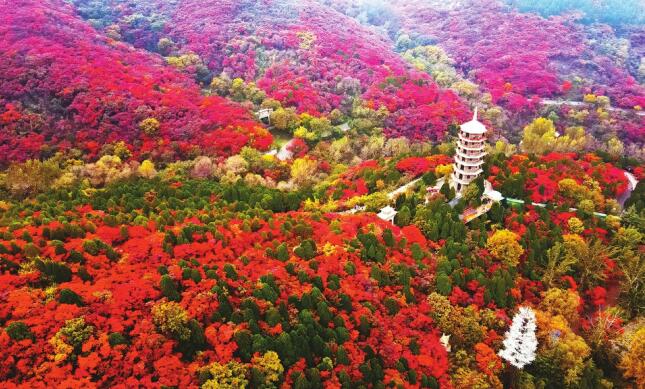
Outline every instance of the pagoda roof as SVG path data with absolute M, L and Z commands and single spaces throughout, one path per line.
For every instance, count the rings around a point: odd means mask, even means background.
M 470 134 L 483 134 L 487 132 L 486 126 L 477 120 L 478 110 L 476 106 L 473 117 L 471 121 L 464 123 L 460 126 L 462 132 Z
M 493 201 L 495 202 L 499 202 L 503 200 L 504 197 L 503 196 L 499 191 L 494 190 L 490 189 L 492 190 L 486 190 L 483 194 L 483 196 L 485 196 L 489 198 Z
M 397 211 L 392 207 L 388 205 L 380 210 L 380 212 L 376 215 L 383 220 L 389 220 L 393 218 L 397 213 Z

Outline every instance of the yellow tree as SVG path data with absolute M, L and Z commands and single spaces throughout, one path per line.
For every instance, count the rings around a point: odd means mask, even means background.
M 152 313 L 153 322 L 162 333 L 175 337 L 181 340 L 187 340 L 190 336 L 191 333 L 188 325 L 189 319 L 188 314 L 177 302 L 162 302 L 153 306 Z
M 516 153 L 517 149 L 515 145 L 507 143 L 502 140 L 498 140 L 495 144 L 493 150 L 495 154 L 503 154 L 507 156 L 509 156 Z
M 273 351 L 268 351 L 261 356 L 257 355 L 252 358 L 252 366 L 262 373 L 264 380 L 263 384 L 267 387 L 277 387 L 283 373 L 284 372 L 284 368 L 277 353 Z
M 300 123 L 299 118 L 294 108 L 277 108 L 271 115 L 270 119 L 272 124 L 276 129 L 281 130 L 290 130 L 294 129 L 298 127 Z
M 536 310 L 537 325 L 538 329 L 537 333 L 539 344 L 538 353 L 538 357 L 548 360 L 552 365 L 557 366 L 563 371 L 567 387 L 578 387 L 585 363 L 591 352 L 590 347 L 585 343 L 584 339 L 574 332 L 565 318 L 560 315 L 553 315 L 547 312 Z
M 614 159 L 618 159 L 619 158 L 623 155 L 624 151 L 624 145 L 617 137 L 613 137 L 608 140 L 607 145 L 607 151 L 610 156 Z
M 580 298 L 578 294 L 572 290 L 556 288 L 551 288 L 543 293 L 543 298 L 540 304 L 540 309 L 552 315 L 552 316 L 559 315 L 567 319 L 570 325 L 575 325 L 578 321 L 578 307 L 580 303 Z
M 547 251 L 547 258 L 548 262 L 541 280 L 546 286 L 551 287 L 555 286 L 556 282 L 564 275 L 570 271 L 572 267 L 578 263 L 577 257 L 569 255 L 565 255 L 561 242 L 556 242 L 554 246 Z
M 228 158 L 227 158 L 224 164 L 225 171 L 236 175 L 240 175 L 246 173 L 249 167 L 249 163 L 245 160 L 243 156 L 239 155 L 234 155 Z
M 37 160 L 29 160 L 23 163 L 12 163 L 9 167 L 4 178 L 4 185 L 13 195 L 21 197 L 31 195 L 48 189 L 52 184 L 60 175 L 61 171 L 57 163 L 52 160 L 48 160 L 44 162 Z
M 232 81 L 225 72 L 221 74 L 221 75 L 212 79 L 210 86 L 211 92 L 221 96 L 227 96 L 229 92 L 229 89 L 232 83 Z
M 542 154 L 553 149 L 556 138 L 556 132 L 554 124 L 550 119 L 542 118 L 541 117 L 534 120 L 534 121 L 525 127 L 523 136 L 522 145 L 523 150 L 528 153 Z
M 54 352 L 53 359 L 57 362 L 68 359 L 72 354 L 76 354 L 80 353 L 82 346 L 92 335 L 94 331 L 94 327 L 86 323 L 83 317 L 80 317 L 67 320 L 64 326 L 60 328 L 56 334 L 49 340 L 50 345 L 52 345 Z
M 502 229 L 503 230 L 498 230 L 489 237 L 487 241 L 486 246 L 494 258 L 510 266 L 515 266 L 519 263 L 519 259 L 524 252 L 523 248 L 519 243 L 519 236 L 510 230 Z
M 98 186 L 103 185 L 131 176 L 133 173 L 132 167 L 124 163 L 118 156 L 112 155 L 104 155 L 96 163 L 84 165 L 82 169 L 82 176 L 86 177 L 93 186 Z
M 636 228 L 628 227 L 630 228 L 620 228 L 617 233 L 612 244 L 619 269 L 620 269 L 622 274 L 621 289 L 621 298 L 625 307 L 633 314 L 637 314 L 642 313 L 645 306 L 645 257 L 642 253 L 643 234 Z
M 585 132 L 584 128 L 579 126 L 569 127 L 565 129 L 565 133 L 561 136 L 555 139 L 555 150 L 562 152 L 570 152 L 568 151 L 577 152 L 582 151 L 586 146 L 589 140 Z
M 435 169 L 435 174 L 439 177 L 446 177 L 450 175 L 452 173 L 453 169 L 452 165 L 438 165 Z
M 229 361 L 228 363 L 222 364 L 215 362 L 208 366 L 202 372 L 210 378 L 201 385 L 201 389 L 231 389 L 246 388 L 249 383 L 247 377 L 248 373 L 248 369 L 247 365 L 234 361 Z
M 155 118 L 148 118 L 143 120 L 139 123 L 139 127 L 145 134 L 149 136 L 153 136 L 156 135 L 160 128 L 160 122 Z
M 575 234 L 579 234 L 583 232 L 584 230 L 584 224 L 580 219 L 576 217 L 573 217 L 568 220 L 567 224 L 570 231 Z
M 313 183 L 315 179 L 318 165 L 318 162 L 315 160 L 307 158 L 299 158 L 293 161 L 291 168 L 291 177 L 294 183 L 299 186 L 305 186 L 309 185 Z
M 152 161 L 148 160 L 144 160 L 139 167 L 137 171 L 138 174 L 142 177 L 146 178 L 150 178 L 154 177 L 157 173 L 157 172 L 154 165 Z
M 628 345 L 628 349 L 624 354 L 621 360 L 620 367 L 624 370 L 624 377 L 632 379 L 641 387 L 645 382 L 645 326 L 643 326 L 632 335 L 630 344 Z
M 200 57 L 196 54 L 192 53 L 187 53 L 189 54 L 185 54 L 178 56 L 172 56 L 166 57 L 166 62 L 170 65 L 179 69 L 183 69 L 189 66 L 194 66 L 199 65 L 203 63 Z
M 615 250 L 609 248 L 599 240 L 595 240 L 590 243 L 586 242 L 580 235 L 574 234 L 565 234 L 563 237 L 563 255 L 566 260 L 572 261 L 575 266 L 581 288 L 589 288 L 605 279 L 605 260 L 614 254 Z

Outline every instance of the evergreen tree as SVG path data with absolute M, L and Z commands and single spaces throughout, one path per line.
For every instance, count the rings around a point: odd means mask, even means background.
M 395 217 L 395 224 L 400 227 L 402 227 L 410 224 L 411 218 L 411 213 L 410 209 L 407 205 L 403 205 L 398 212 Z
M 62 304 L 66 304 L 75 305 L 79 306 L 79 307 L 84 305 L 84 303 L 81 297 L 76 293 L 70 289 L 66 288 L 60 291 L 59 302 Z
M 22 322 L 16 321 L 8 325 L 5 329 L 6 332 L 10 338 L 16 341 L 19 341 L 27 339 L 33 339 L 33 335 L 30 329 L 26 324 Z
M 294 249 L 294 253 L 299 257 L 305 260 L 309 260 L 315 257 L 317 249 L 314 241 L 310 239 L 307 239 L 303 241 L 302 240 L 301 244 Z
M 455 196 L 453 194 L 451 197 L 451 189 L 447 181 L 441 186 L 440 191 L 440 193 L 448 200 L 453 200 L 451 199 Z
M 288 260 L 289 258 L 289 254 L 288 249 L 286 243 L 282 243 L 277 247 L 276 252 L 276 258 L 281 261 L 284 262 Z
M 160 280 L 160 289 L 163 295 L 171 301 L 178 301 L 182 298 L 177 289 L 177 286 L 174 280 L 168 275 L 163 275 Z
M 351 361 L 350 363 L 349 357 L 345 348 L 342 345 L 338 347 L 336 354 L 336 364 L 349 365 L 350 365 Z
M 394 247 L 396 243 L 395 239 L 391 230 L 389 229 L 385 229 L 385 231 L 383 231 L 382 237 L 385 243 L 388 247 Z
M 42 261 L 38 258 L 35 262 L 35 267 L 42 273 L 41 278 L 46 282 L 62 283 L 71 281 L 72 277 L 72 273 L 70 268 L 65 264 L 49 260 Z
M 436 288 L 439 293 L 445 296 L 449 295 L 451 293 L 452 289 L 452 281 L 449 276 L 444 273 L 440 273 L 437 275 L 436 284 L 437 284 Z
M 504 309 L 507 305 L 507 292 L 506 283 L 502 277 L 496 275 L 493 279 L 493 298 L 497 306 Z

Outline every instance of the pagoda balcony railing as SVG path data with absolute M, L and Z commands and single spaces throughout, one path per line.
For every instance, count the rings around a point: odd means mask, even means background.
M 486 152 L 485 152 L 480 149 L 474 150 L 459 148 L 457 148 L 457 154 L 465 158 L 482 158 L 486 156 Z
M 463 185 L 467 185 L 476 179 L 478 175 L 482 173 L 481 169 L 478 173 L 474 174 L 462 174 L 458 172 L 453 172 L 452 177 L 453 181 L 455 181 L 462 184 Z
M 458 155 L 455 158 L 455 164 L 459 166 L 459 165 L 476 166 L 480 166 L 484 163 L 483 159 L 479 158 L 464 158 Z
M 459 133 L 458 138 L 458 139 L 463 141 L 466 142 L 479 142 L 477 143 L 483 142 L 486 140 L 484 136 L 480 135 L 470 135 L 462 133 Z
M 476 171 L 481 170 L 481 168 L 482 164 L 471 164 L 459 162 L 457 162 L 454 170 L 458 170 L 467 173 L 471 173 Z
M 458 143 L 457 141 L 457 146 L 463 148 L 471 150 L 484 150 L 485 148 L 485 143 L 483 142 L 478 143 L 472 142 L 467 142 L 459 141 Z

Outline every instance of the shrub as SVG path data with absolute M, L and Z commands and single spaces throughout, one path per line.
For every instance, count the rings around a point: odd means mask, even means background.
M 113 332 L 115 333 L 110 333 L 108 336 L 108 341 L 110 345 L 110 346 L 114 347 L 118 345 L 125 344 L 127 344 L 127 340 L 122 334 L 118 332 Z
M 645 367 L 643 363 L 643 355 L 645 355 L 645 327 L 642 327 L 632 335 L 632 339 L 628 346 L 628 350 L 624 353 L 620 362 L 620 367 L 623 369 L 625 377 L 632 379 L 638 384 L 639 383 L 645 382 Z
M 174 302 L 163 302 L 153 306 L 152 310 L 153 320 L 154 323 L 162 333 L 169 335 L 177 340 L 184 341 L 189 339 L 192 334 L 188 325 L 189 320 L 187 312 L 178 304 Z
M 24 323 L 19 321 L 16 321 L 9 324 L 5 329 L 6 333 L 8 334 L 10 338 L 16 341 L 19 341 L 27 339 L 32 339 L 33 335 L 31 332 L 29 327 Z
M 449 276 L 443 273 L 441 273 L 437 275 L 436 284 L 437 291 L 441 294 L 445 296 L 449 295 L 451 293 L 452 289 L 452 281 Z
M 205 375 L 209 378 L 200 386 L 204 389 L 233 388 L 245 388 L 249 384 L 247 377 L 248 370 L 246 366 L 236 361 L 231 361 L 223 365 L 217 362 L 214 362 L 205 369 Z
M 62 304 L 78 305 L 79 307 L 84 305 L 83 298 L 70 289 L 66 288 L 60 291 L 59 299 L 57 300 Z
M 65 264 L 49 260 L 41 261 L 43 260 L 36 260 L 35 265 L 36 269 L 40 271 L 45 281 L 50 282 L 58 283 L 67 282 L 71 281 L 72 277 L 72 273 L 69 267 Z
M 139 126 L 140 130 L 144 132 L 147 136 L 152 136 L 156 135 L 160 128 L 160 124 L 158 120 L 155 118 L 149 118 L 142 120 L 139 124 Z
M 310 239 L 307 239 L 303 241 L 302 240 L 301 244 L 294 249 L 294 253 L 299 257 L 305 260 L 309 260 L 315 257 L 317 253 L 317 249 L 316 245 L 314 241 Z

